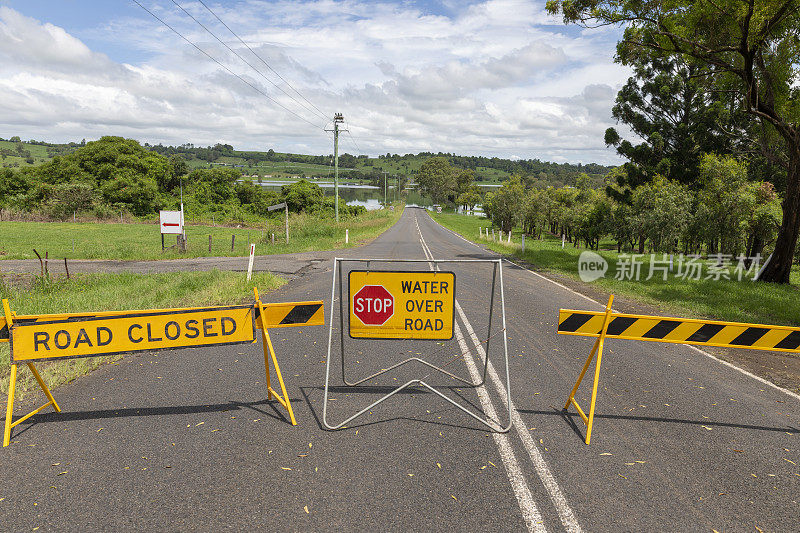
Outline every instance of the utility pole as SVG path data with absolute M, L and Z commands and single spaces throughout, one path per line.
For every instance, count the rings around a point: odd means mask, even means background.
M 340 113 L 335 113 L 333 121 L 333 129 L 327 129 L 324 131 L 333 131 L 334 135 L 334 170 L 335 168 L 334 177 L 335 199 L 335 219 L 338 224 L 339 221 L 339 206 L 338 183 L 338 137 L 340 131 L 347 131 L 349 130 L 339 128 L 339 125 L 344 122 L 343 115 Z
M 384 207 L 386 206 L 387 202 L 387 186 L 388 172 L 386 171 L 381 171 L 384 176 Z

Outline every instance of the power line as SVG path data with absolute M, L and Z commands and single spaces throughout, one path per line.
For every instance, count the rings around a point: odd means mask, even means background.
M 238 52 L 233 49 L 226 43 L 222 40 L 211 30 L 196 18 L 175 0 L 171 0 L 174 5 L 176 6 L 214 38 L 221 44 L 237 57 L 261 76 L 265 80 L 276 88 L 298 105 L 307 111 L 314 113 L 314 110 L 309 108 L 300 102 L 282 88 L 267 77 L 258 69 L 241 56 Z
M 263 91 L 249 82 L 241 76 L 233 71 L 201 48 L 155 14 L 143 5 L 137 0 L 130 0 L 132 1 L 192 46 L 213 61 L 230 74 L 234 76 L 260 94 L 289 113 L 312 126 L 319 129 L 319 126 L 304 118 L 271 97 Z
M 346 122 L 346 127 L 347 127 L 346 131 L 351 140 L 355 147 L 356 151 L 358 156 L 361 152 L 361 150 L 357 143 L 355 138 L 350 131 L 351 127 L 350 128 L 349 122 Z
M 203 0 L 198 1 L 233 35 L 246 47 L 271 71 L 276 75 L 299 96 L 315 109 L 322 117 L 327 119 L 327 115 L 316 106 L 298 91 L 284 78 L 276 71 L 258 54 L 245 42 L 212 10 L 208 6 Z

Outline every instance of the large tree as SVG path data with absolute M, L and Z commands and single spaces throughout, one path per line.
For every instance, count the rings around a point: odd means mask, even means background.
M 428 194 L 436 203 L 444 203 L 454 193 L 457 187 L 456 170 L 445 157 L 434 157 L 425 161 L 421 166 L 416 176 L 421 192 Z
M 617 49 L 619 61 L 629 64 L 642 54 L 660 54 L 681 59 L 708 73 L 711 82 L 723 85 L 735 95 L 742 109 L 759 121 L 767 132 L 780 139 L 783 148 L 777 159 L 787 172 L 782 210 L 783 218 L 772 259 L 759 279 L 787 284 L 800 228 L 800 96 L 798 60 L 800 56 L 800 0 L 671 0 L 656 0 L 645 2 L 637 0 L 549 0 L 546 7 L 550 13 L 562 13 L 566 22 L 589 26 L 618 24 L 625 26 L 624 36 Z
M 713 99 L 699 76 L 699 69 L 676 58 L 665 58 L 655 54 L 641 57 L 633 66 L 634 74 L 618 93 L 612 112 L 613 117 L 627 125 L 643 141 L 638 144 L 622 139 L 614 128 L 609 128 L 605 135 L 605 144 L 615 146 L 619 154 L 629 160 L 624 166 L 626 172 L 617 174 L 623 194 L 659 175 L 690 185 L 696 181 L 698 167 L 703 153 L 728 151 L 730 143 L 727 135 L 721 134 L 719 123 L 728 123 L 728 110 L 724 104 Z M 619 200 L 614 187 L 606 191 Z

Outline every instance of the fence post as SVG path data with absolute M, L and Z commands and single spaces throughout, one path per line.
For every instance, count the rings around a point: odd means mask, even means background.
M 235 234 L 232 234 L 231 247 L 231 252 L 234 252 L 235 242 Z
M 522 253 L 526 252 L 525 251 L 525 235 L 524 233 L 522 234 L 521 249 Z
M 208 250 L 210 254 L 212 250 L 212 235 L 209 234 L 208 245 Z

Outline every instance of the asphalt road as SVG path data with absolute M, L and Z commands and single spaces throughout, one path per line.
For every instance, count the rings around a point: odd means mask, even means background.
M 512 400 L 512 429 L 505 435 L 494 433 L 432 393 L 413 389 L 395 396 L 340 431 L 324 431 L 321 421 L 328 327 L 274 330 L 273 339 L 299 424 L 293 428 L 273 402 L 266 402 L 260 344 L 129 356 L 55 391 L 63 413 L 41 414 L 15 428 L 12 445 L 0 451 L 0 529 L 12 531 L 161 530 L 368 531 L 605 531 L 800 531 L 799 400 L 686 346 L 609 340 L 604 356 L 592 445 L 583 444 L 583 425 L 578 417 L 560 411 L 592 342 L 587 339 L 555 335 L 558 308 L 601 309 L 600 305 L 531 272 L 504 261 L 504 273 Z M 481 353 L 470 336 L 486 338 L 490 271 L 485 265 L 461 263 L 441 267 L 456 272 L 459 308 L 456 339 L 449 343 L 346 340 L 348 377 L 363 376 L 414 354 L 468 378 L 481 364 Z M 485 388 L 466 387 L 421 365 L 408 365 L 357 389 L 342 387 L 339 350 L 333 350 L 329 421 L 338 422 L 410 377 L 423 377 L 450 397 L 506 420 L 499 310 L 496 306 L 490 353 L 491 367 Z M 407 209 L 399 223 L 366 247 L 340 252 L 349 258 L 456 259 L 497 257 L 438 226 L 421 210 Z M 332 261 L 310 263 L 302 275 L 265 299 L 272 301 L 325 299 L 328 320 Z M 585 406 L 589 389 L 585 384 L 578 397 Z

